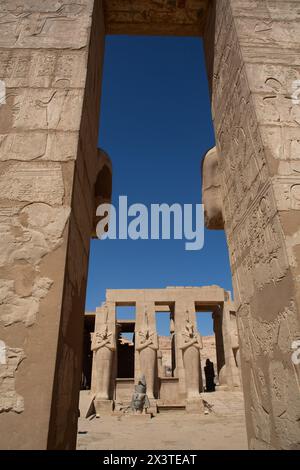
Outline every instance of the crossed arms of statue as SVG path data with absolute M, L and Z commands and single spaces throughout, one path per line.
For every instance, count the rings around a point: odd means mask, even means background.
M 137 343 L 136 350 L 141 351 L 146 348 L 149 347 L 154 350 L 158 350 L 158 343 L 157 334 L 153 332 L 151 332 L 147 330 L 148 331 L 139 331 L 137 337 Z
M 114 333 L 102 332 L 95 332 L 93 336 L 93 338 L 91 348 L 92 351 L 96 351 L 104 347 L 106 347 L 112 351 L 116 350 L 115 349 L 113 334 Z
M 180 343 L 179 348 L 183 350 L 183 351 L 192 346 L 194 346 L 199 349 L 201 349 L 203 348 L 202 337 L 197 333 L 192 337 L 185 333 L 182 333 L 181 335 L 181 339 Z

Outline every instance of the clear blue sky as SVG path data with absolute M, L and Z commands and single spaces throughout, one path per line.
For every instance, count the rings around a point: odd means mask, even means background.
M 211 118 L 207 83 L 201 38 L 107 36 L 99 137 L 99 146 L 108 152 L 113 164 L 113 203 L 117 205 L 119 195 L 127 195 L 129 204 L 139 202 L 148 206 L 152 203 L 201 203 L 201 161 L 206 151 L 214 145 L 214 135 Z M 223 231 L 205 231 L 204 248 L 200 251 L 184 251 L 184 241 L 152 240 L 93 240 L 91 247 L 86 310 L 92 311 L 104 301 L 106 288 L 124 289 L 137 288 L 161 288 L 174 285 L 189 286 L 216 284 L 231 290 L 231 277 L 225 236 Z M 202 334 L 212 334 L 210 317 L 204 314 L 200 327 Z M 159 333 L 164 334 L 166 325 L 159 324 Z

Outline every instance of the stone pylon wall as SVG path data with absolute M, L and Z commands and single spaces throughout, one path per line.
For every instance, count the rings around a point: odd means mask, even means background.
M 6 86 L 6 103 L 0 106 L 0 338 L 5 344 L 5 355 L 1 354 L 0 405 L 0 424 L 1 446 L 6 449 L 74 448 L 76 440 L 84 306 L 89 245 L 94 212 L 93 197 L 97 166 L 98 116 L 104 43 L 104 23 L 102 13 L 102 1 L 85 0 L 69 1 L 2 0 L 1 5 L 0 46 L 0 78 Z
M 219 0 L 212 3 L 205 41 L 212 97 L 212 108 L 218 151 L 221 157 L 222 197 L 224 204 L 225 227 L 229 248 L 238 320 L 249 443 L 251 448 L 278 448 L 291 449 L 300 447 L 300 366 L 292 362 L 292 342 L 300 338 L 300 291 L 299 286 L 300 264 L 300 189 L 299 130 L 300 106 L 291 101 L 293 82 L 300 79 L 300 5 L 298 1 L 237 0 Z

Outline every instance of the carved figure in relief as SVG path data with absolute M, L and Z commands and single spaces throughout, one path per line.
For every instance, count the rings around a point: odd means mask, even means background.
M 97 331 L 93 334 L 91 350 L 94 352 L 94 357 L 96 373 L 96 398 L 103 400 L 108 400 L 110 393 L 110 382 L 113 358 L 116 347 L 115 342 L 115 333 L 110 331 L 109 330 L 107 322 L 108 312 L 107 306 L 104 306 L 105 311 L 104 315 L 105 317 L 104 322 Z
M 185 371 L 185 377 L 187 398 L 190 399 L 194 398 L 199 397 L 200 375 L 200 351 L 203 347 L 202 339 L 200 334 L 194 330 L 194 326 L 191 322 L 189 318 L 189 313 L 187 309 L 186 314 L 186 319 L 184 328 L 180 335 L 179 347 L 182 351 L 183 357 L 183 363 Z
M 158 340 L 157 333 L 151 330 L 149 326 L 148 316 L 147 309 L 145 309 L 144 320 L 144 324 L 143 329 L 137 332 L 137 337 L 136 350 L 139 351 L 140 365 L 141 372 L 145 377 L 147 385 L 148 393 L 148 397 L 153 400 L 154 396 L 154 387 L 156 371 L 157 360 Z
M 204 205 L 205 224 L 208 229 L 224 229 L 223 210 L 223 206 L 221 194 L 221 181 L 219 167 L 220 161 L 216 146 L 206 153 L 202 163 L 202 202 Z

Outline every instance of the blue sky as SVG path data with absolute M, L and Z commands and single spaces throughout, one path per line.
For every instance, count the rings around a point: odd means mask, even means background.
M 201 161 L 206 151 L 214 145 L 214 135 L 211 118 L 208 90 L 201 38 L 108 36 L 106 45 L 99 139 L 99 146 L 109 153 L 113 166 L 113 203 L 117 206 L 119 195 L 127 195 L 129 204 L 139 202 L 148 206 L 152 203 L 201 203 Z M 135 288 L 162 288 L 168 286 L 188 286 L 217 284 L 231 291 L 231 278 L 225 234 L 221 231 L 205 231 L 204 249 L 197 251 L 186 251 L 182 240 L 93 240 L 91 246 L 86 310 L 92 311 L 104 301 L 106 288 L 126 289 Z M 204 314 L 199 325 L 202 334 L 212 334 L 212 325 L 209 315 Z M 158 324 L 159 334 L 165 334 L 167 322 Z

